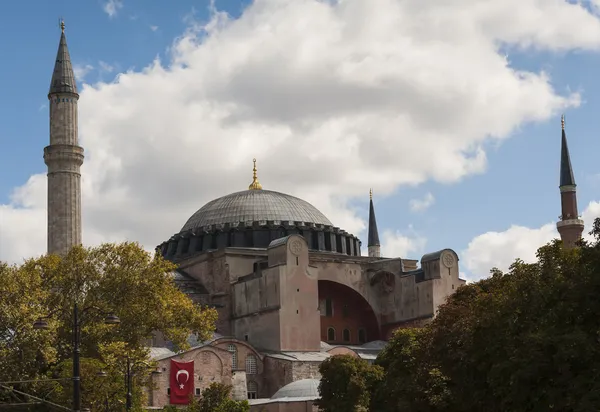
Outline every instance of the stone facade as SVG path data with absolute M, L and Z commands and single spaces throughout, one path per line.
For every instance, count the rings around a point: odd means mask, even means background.
M 247 397 L 269 398 L 284 386 L 301 379 L 319 379 L 319 364 L 330 355 L 348 353 L 372 361 L 395 329 L 410 326 L 421 326 L 433 318 L 438 306 L 465 281 L 459 278 L 458 255 L 448 248 L 422 257 L 419 268 L 415 260 L 396 258 L 391 259 L 327 253 L 310 250 L 304 236 L 292 235 L 272 241 L 267 249 L 229 248 L 207 252 L 179 261 L 178 282 L 185 280 L 185 288 L 190 288 L 194 280 L 205 293 L 190 295 L 193 299 L 216 307 L 219 314 L 217 333 L 231 338 L 221 337 L 209 345 L 224 349 L 220 356 L 233 356 L 225 348 L 232 342 L 238 342 L 238 363 L 248 351 L 259 354 L 260 360 L 256 375 L 235 379 L 234 391 L 238 397 L 245 391 L 238 386 L 245 384 Z M 312 402 L 304 400 L 296 402 L 259 403 L 266 408 L 312 408 Z M 223 373 L 220 382 L 234 384 L 233 374 L 236 370 L 232 364 L 232 370 L 218 369 Z M 163 387 L 162 396 L 152 399 L 156 406 L 167 399 Z M 203 347 L 181 356 L 194 356 L 195 351 L 207 350 Z M 245 365 L 238 364 L 238 370 L 243 370 Z

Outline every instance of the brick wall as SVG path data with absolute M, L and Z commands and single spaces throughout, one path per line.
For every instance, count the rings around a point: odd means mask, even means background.
M 359 340 L 359 330 L 365 330 L 365 341 L 371 341 L 379 339 L 378 323 L 374 313 L 368 302 L 361 297 L 357 292 L 343 285 L 337 283 L 326 281 L 319 281 L 319 306 L 321 313 L 321 340 L 331 344 L 350 344 L 354 345 L 361 344 Z M 335 332 L 335 339 L 329 339 L 328 332 L 328 328 L 333 328 Z M 349 340 L 344 339 L 344 330 L 349 330 Z M 332 304 L 328 307 L 327 300 Z

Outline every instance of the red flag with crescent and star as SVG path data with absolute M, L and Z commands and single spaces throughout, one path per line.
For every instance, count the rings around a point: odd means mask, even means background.
M 170 369 L 170 404 L 189 404 L 191 395 L 194 393 L 194 361 L 188 362 L 178 362 L 174 360 L 171 360 Z

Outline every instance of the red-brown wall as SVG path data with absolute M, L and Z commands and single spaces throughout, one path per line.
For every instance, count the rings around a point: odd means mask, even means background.
M 360 344 L 359 339 L 359 329 L 364 329 L 366 333 L 366 342 L 378 340 L 380 336 L 377 320 L 372 309 L 366 300 L 356 292 L 347 286 L 337 283 L 329 281 L 319 281 L 318 285 L 319 289 L 319 306 L 321 309 L 321 340 L 330 344 L 344 344 L 356 345 Z M 322 302 L 327 299 L 331 299 L 333 311 L 332 316 L 325 316 L 325 306 Z M 330 327 L 335 328 L 335 340 L 329 340 L 327 332 Z M 343 330 L 347 328 L 350 332 L 350 341 L 343 340 Z

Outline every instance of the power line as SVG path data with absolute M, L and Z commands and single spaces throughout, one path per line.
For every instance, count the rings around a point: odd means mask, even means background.
M 54 406 L 54 407 L 62 410 L 71 411 L 71 409 L 63 406 L 43 399 L 26 393 L 21 391 L 19 391 L 13 388 L 5 386 L 0 384 L 0 388 L 2 388 L 13 392 L 30 398 L 49 405 Z

